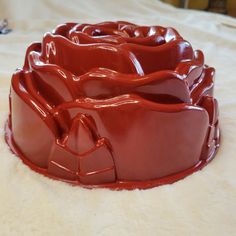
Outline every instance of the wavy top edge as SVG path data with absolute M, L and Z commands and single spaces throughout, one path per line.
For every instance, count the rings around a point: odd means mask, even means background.
M 199 50 L 194 51 L 189 43 L 183 39 L 175 29 L 169 27 L 165 28 L 160 26 L 139 26 L 128 22 L 120 21 L 115 22 L 104 22 L 97 24 L 86 24 L 68 23 L 60 25 L 50 33 L 44 35 L 42 43 L 34 43 L 27 49 L 23 71 L 32 73 L 31 77 L 25 84 L 35 96 L 49 107 L 55 107 L 65 102 L 72 102 L 76 100 L 86 98 L 105 101 L 114 97 L 121 97 L 126 94 L 133 94 L 147 100 L 161 104 L 172 104 L 185 103 L 191 105 L 197 104 L 202 95 L 207 95 L 207 91 L 213 87 L 214 69 L 205 65 L 203 53 Z M 44 91 L 49 89 L 50 92 L 46 94 Z

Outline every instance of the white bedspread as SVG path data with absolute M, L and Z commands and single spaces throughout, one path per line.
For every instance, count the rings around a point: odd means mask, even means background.
M 0 18 L 8 18 L 12 32 L 7 35 L 0 35 L 0 125 L 1 129 L 0 146 L 0 235 L 121 235 L 227 235 L 231 236 L 236 235 L 236 91 L 236 29 L 226 27 L 221 23 L 228 23 L 236 26 L 236 20 L 228 17 L 203 12 L 179 10 L 163 4 L 155 0 L 134 1 L 130 0 L 108 1 L 77 1 L 51 0 L 36 1 L 26 0 L 18 1 L 0 0 Z M 58 181 L 54 181 L 33 172 L 11 153 L 4 141 L 4 125 L 8 112 L 8 98 L 11 75 L 16 68 L 22 66 L 27 45 L 33 41 L 40 41 L 45 31 L 53 29 L 57 24 L 70 21 L 85 22 L 98 22 L 105 20 L 127 20 L 142 24 L 172 26 L 176 28 L 185 38 L 191 42 L 194 48 L 203 50 L 208 64 L 216 68 L 215 95 L 218 99 L 220 107 L 220 120 L 222 131 L 222 141 L 220 149 L 215 159 L 204 169 L 172 185 L 168 185 L 143 191 L 128 191 L 88 190 L 78 187 L 74 187 Z

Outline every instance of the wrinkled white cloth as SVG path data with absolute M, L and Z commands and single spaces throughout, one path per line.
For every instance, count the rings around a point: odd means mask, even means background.
M 225 16 L 195 11 L 177 9 L 154 0 L 147 0 L 137 1 L 133 0 L 105 1 L 80 1 L 46 0 L 40 1 L 22 0 L 0 0 L 0 18 L 7 18 L 13 31 L 7 35 L 0 35 L 0 128 L 1 132 L 0 141 L 0 235 L 119 235 L 231 235 L 236 235 L 236 78 L 236 29 L 225 26 L 221 23 L 236 25 L 236 20 Z M 82 22 L 98 22 L 104 20 L 126 20 L 141 24 L 171 26 L 175 27 L 186 39 L 190 41 L 195 49 L 202 49 L 205 54 L 206 63 L 216 68 L 215 96 L 219 100 L 222 135 L 221 147 L 216 157 L 207 167 L 177 183 L 147 190 L 121 191 L 113 191 L 101 189 L 89 190 L 78 187 L 73 187 L 67 184 L 44 177 L 32 171 L 10 152 L 4 141 L 4 125 L 8 112 L 8 98 L 11 76 L 15 69 L 22 66 L 27 45 L 34 41 L 41 41 L 44 32 L 51 30 L 58 24 L 71 21 Z

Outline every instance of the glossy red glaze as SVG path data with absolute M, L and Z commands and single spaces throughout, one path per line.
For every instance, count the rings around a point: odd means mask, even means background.
M 213 87 L 214 69 L 205 65 L 203 53 L 199 50 L 193 51 L 191 45 L 186 41 L 172 28 L 139 26 L 126 22 L 105 22 L 98 24 L 80 24 L 70 23 L 58 26 L 52 33 L 46 33 L 42 43 L 34 43 L 27 49 L 24 67 L 13 74 L 10 98 L 10 114 L 6 129 L 6 139 L 12 150 L 27 164 L 33 169 L 47 176 L 87 187 L 106 187 L 118 189 L 148 188 L 176 181 L 203 167 L 214 155 L 219 145 L 218 105 L 213 96 Z

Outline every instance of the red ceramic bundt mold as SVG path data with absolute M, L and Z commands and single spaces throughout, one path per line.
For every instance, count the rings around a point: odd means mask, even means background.
M 98 24 L 79 24 L 71 23 L 60 25 L 51 33 L 44 34 L 43 43 L 34 43 L 27 49 L 24 67 L 13 74 L 10 96 L 10 113 L 6 128 L 6 140 L 11 148 L 25 163 L 38 172 L 53 178 L 88 187 L 106 187 L 120 189 L 147 188 L 174 182 L 201 168 L 212 159 L 219 145 L 218 105 L 213 96 L 213 87 L 214 69 L 204 64 L 204 57 L 201 51 L 193 51 L 191 45 L 180 36 L 174 29 L 157 26 L 139 26 L 126 22 L 105 22 Z

